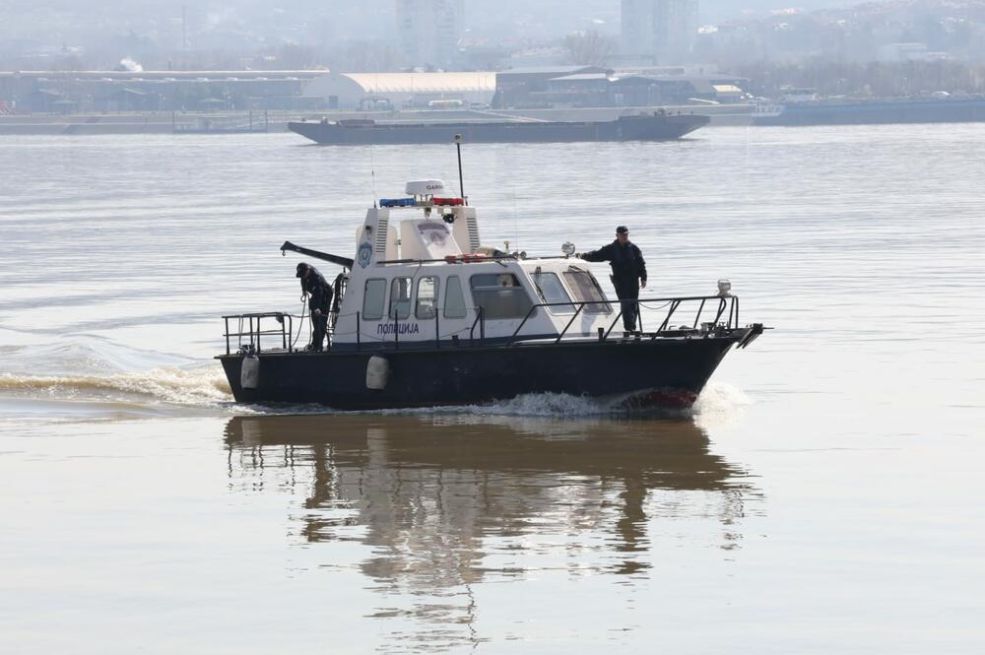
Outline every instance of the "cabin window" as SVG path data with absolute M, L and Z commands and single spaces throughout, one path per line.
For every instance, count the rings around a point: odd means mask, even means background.
M 438 278 L 431 276 L 425 276 L 418 279 L 415 309 L 415 316 L 419 319 L 434 319 L 437 313 L 437 303 L 439 284 Z
M 444 318 L 465 318 L 467 315 L 467 311 L 461 282 L 459 276 L 450 276 L 447 280 L 444 303 Z
M 605 302 L 596 302 L 606 300 L 604 295 L 596 280 L 589 272 L 572 266 L 563 275 L 574 296 L 576 302 L 590 302 L 594 304 L 586 304 L 582 312 L 587 313 L 602 313 L 607 314 L 611 312 L 611 306 Z
M 533 304 L 527 292 L 521 285 L 516 275 L 509 273 L 474 274 L 470 279 L 470 283 L 474 300 L 477 306 L 481 307 L 485 319 L 498 319 L 521 318 L 526 317 Z
M 367 320 L 380 320 L 383 316 L 387 282 L 385 279 L 367 279 L 365 284 L 364 299 L 362 313 L 362 319 Z
M 389 319 L 407 319 L 410 315 L 411 301 L 412 279 L 408 277 L 397 277 L 392 280 L 390 291 L 390 299 L 388 315 Z
M 572 301 L 556 273 L 550 272 L 543 272 L 538 268 L 532 275 L 532 279 L 543 302 L 548 303 L 569 303 Z M 564 312 L 573 311 L 574 307 L 570 305 L 551 307 L 549 309 L 554 312 Z

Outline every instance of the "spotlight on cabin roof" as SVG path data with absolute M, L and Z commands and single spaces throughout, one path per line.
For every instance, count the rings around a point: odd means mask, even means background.
M 443 180 L 433 179 L 428 179 L 424 180 L 419 180 L 407 181 L 405 189 L 405 193 L 411 196 L 417 197 L 440 196 L 444 195 L 445 187 Z

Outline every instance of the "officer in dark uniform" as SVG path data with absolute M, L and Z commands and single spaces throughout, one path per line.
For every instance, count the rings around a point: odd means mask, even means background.
M 635 331 L 638 308 L 639 289 L 646 286 L 647 274 L 644 260 L 639 248 L 629 240 L 629 232 L 627 226 L 617 226 L 615 241 L 595 251 L 575 255 L 587 261 L 596 262 L 609 261 L 612 271 L 611 278 L 617 295 L 621 302 L 622 315 L 625 330 L 629 332 Z
M 312 326 L 312 340 L 306 349 L 314 351 L 322 351 L 327 331 L 328 314 L 330 310 L 333 293 L 332 289 L 323 276 L 313 267 L 306 263 L 298 263 L 296 270 L 296 277 L 300 278 L 302 293 L 308 297 L 308 304 Z

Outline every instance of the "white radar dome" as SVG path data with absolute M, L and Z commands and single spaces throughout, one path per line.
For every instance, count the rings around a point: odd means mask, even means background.
M 412 196 L 442 196 L 445 191 L 445 186 L 443 180 L 433 179 L 421 180 L 407 181 L 405 189 L 405 193 Z

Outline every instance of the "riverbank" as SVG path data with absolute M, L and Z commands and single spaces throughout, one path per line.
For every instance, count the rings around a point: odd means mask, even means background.
M 623 115 L 660 110 L 708 115 L 712 119 L 710 125 L 746 125 L 752 121 L 752 105 L 690 105 L 670 107 L 618 107 L 551 109 L 434 111 L 428 110 L 381 112 L 354 112 L 330 111 L 300 114 L 296 112 L 229 112 L 202 114 L 196 113 L 142 112 L 111 114 L 12 114 L 0 116 L 0 135 L 84 135 L 107 134 L 178 134 L 197 133 L 220 134 L 262 132 L 287 132 L 287 122 L 304 119 L 311 120 L 367 119 L 398 122 L 483 121 L 522 120 L 545 121 L 609 121 Z

